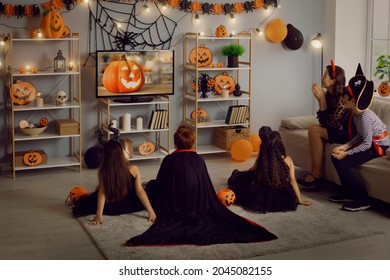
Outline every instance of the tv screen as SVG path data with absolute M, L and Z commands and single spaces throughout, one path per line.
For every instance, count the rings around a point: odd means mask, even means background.
M 96 96 L 99 98 L 117 98 L 116 101 L 137 100 L 140 96 L 151 97 L 158 95 L 174 95 L 174 50 L 127 50 L 125 51 L 97 51 L 96 54 L 97 64 L 96 62 L 97 88 Z

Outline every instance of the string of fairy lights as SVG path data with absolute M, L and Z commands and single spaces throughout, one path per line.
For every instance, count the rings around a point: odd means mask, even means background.
M 255 35 L 263 36 L 265 24 L 272 15 L 276 9 L 280 9 L 282 6 L 279 0 L 258 0 L 230 3 L 213 3 L 183 0 L 104 0 L 95 0 L 98 2 L 109 2 L 121 4 L 129 4 L 132 2 L 139 6 L 139 14 L 147 14 L 153 12 L 149 4 L 156 4 L 162 12 L 167 11 L 169 8 L 178 10 L 192 15 L 192 23 L 197 24 L 204 20 L 207 20 L 207 16 L 218 15 L 226 15 L 231 22 L 235 22 L 238 14 L 252 12 L 258 10 L 263 10 L 264 18 L 257 26 L 249 29 L 255 33 Z M 42 13 L 38 4 L 26 5 L 11 3 L 13 4 L 4 4 L 0 1 L 0 14 L 8 17 L 15 16 L 18 18 L 23 17 L 40 17 Z M 94 0 L 52 0 L 52 1 L 39 4 L 43 9 L 51 5 L 55 4 L 62 13 L 68 12 L 78 5 L 83 4 L 88 5 Z M 4 49 L 8 38 L 7 34 L 0 34 L 0 48 Z M 4 19 L 0 25 L 12 29 L 23 29 L 31 31 L 33 28 L 11 26 L 5 23 Z M 0 52 L 0 68 L 5 56 L 4 51 Z M 38 27 L 37 32 L 37 38 L 42 38 L 42 34 Z M 121 28 L 119 20 L 116 28 Z M 231 35 L 235 36 L 235 31 L 231 30 Z M 204 32 L 200 31 L 199 34 L 204 36 Z

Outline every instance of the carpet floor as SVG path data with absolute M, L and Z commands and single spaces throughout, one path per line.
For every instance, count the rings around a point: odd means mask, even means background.
M 277 240 L 265 242 L 238 244 L 220 244 L 204 246 L 185 245 L 179 246 L 157 246 L 125 247 L 121 245 L 128 239 L 145 231 L 150 225 L 147 221 L 147 212 L 143 211 L 135 213 L 117 216 L 104 216 L 103 224 L 98 226 L 92 226 L 88 223 L 94 216 L 80 217 L 79 221 L 101 252 L 107 259 L 118 260 L 134 259 L 139 260 L 150 260 L 154 259 L 165 260 L 201 260 L 244 259 L 314 247 L 326 244 L 376 235 L 384 233 L 368 226 L 347 213 L 327 206 L 318 202 L 314 201 L 314 205 L 310 207 L 299 206 L 297 211 L 261 214 L 248 212 L 237 206 L 231 206 L 230 210 L 263 226 L 278 236 Z

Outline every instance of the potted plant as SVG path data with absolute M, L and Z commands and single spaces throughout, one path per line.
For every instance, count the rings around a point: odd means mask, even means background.
M 221 52 L 223 56 L 227 56 L 228 58 L 228 63 L 227 67 L 238 67 L 238 57 L 244 54 L 245 53 L 245 49 L 242 45 L 236 44 L 228 44 L 230 45 L 223 46 Z
M 388 84 L 390 80 L 390 55 L 381 55 L 376 59 L 377 65 L 374 74 L 379 80 L 383 80 L 382 81 L 378 88 L 378 93 L 382 96 L 388 96 L 390 92 L 390 88 Z

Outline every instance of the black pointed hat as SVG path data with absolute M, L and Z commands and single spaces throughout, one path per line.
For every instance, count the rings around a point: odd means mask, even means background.
M 356 109 L 361 112 L 362 112 L 369 108 L 371 104 L 373 99 L 374 89 L 374 84 L 372 81 L 368 81 L 364 75 L 361 66 L 359 62 L 359 64 L 354 77 L 349 80 L 347 88 L 349 95 L 353 97 L 356 101 Z

